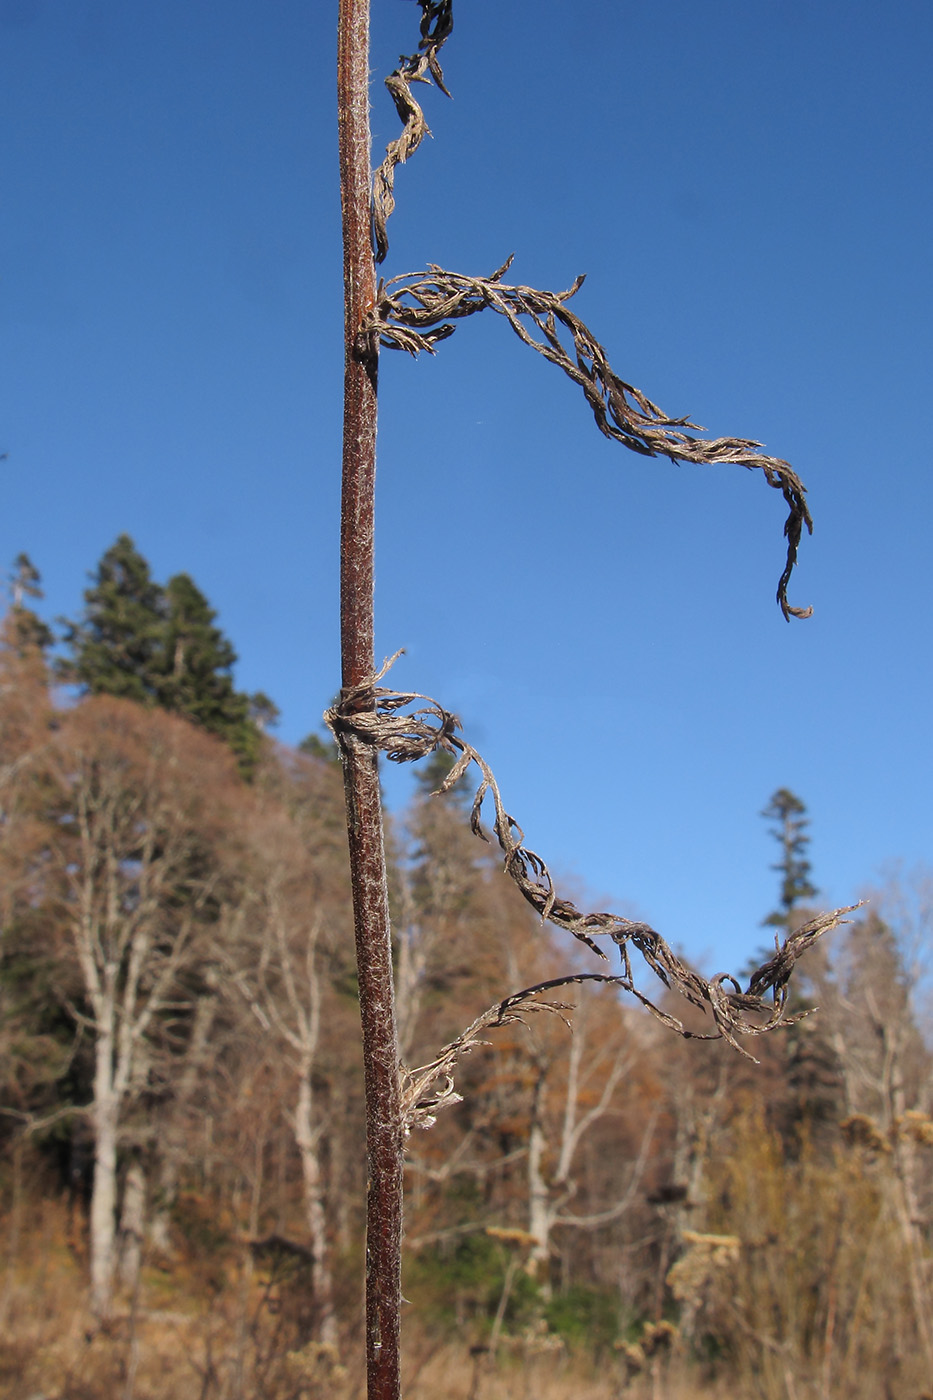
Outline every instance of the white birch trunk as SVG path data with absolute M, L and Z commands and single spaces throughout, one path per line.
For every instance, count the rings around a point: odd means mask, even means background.
M 181 1072 L 177 1080 L 166 1134 L 156 1148 L 159 1154 L 157 1188 L 149 1222 L 149 1239 L 154 1249 L 165 1256 L 172 1252 L 171 1226 L 171 1211 L 176 1199 L 183 1160 L 190 1149 L 189 1136 L 190 1125 L 186 1112 L 211 1053 L 210 1036 L 217 1013 L 218 1001 L 215 993 L 199 996 L 196 1004 L 190 1040 Z
M 322 1176 L 317 1146 L 319 1136 L 313 1129 L 312 1114 L 311 1065 L 310 1061 L 302 1065 L 294 1125 L 295 1138 L 302 1164 L 305 1207 L 312 1261 L 312 1285 L 318 1313 L 318 1330 L 320 1341 L 335 1348 L 338 1340 L 336 1315 L 334 1309 L 332 1279 L 330 1270 Z
M 551 1207 L 549 1189 L 543 1170 L 546 1141 L 542 1120 L 544 1105 L 544 1081 L 541 1075 L 536 1082 L 533 1099 L 529 1137 L 528 1161 L 529 1213 L 529 1233 L 535 1241 L 530 1250 L 527 1267 L 528 1274 L 537 1281 L 544 1297 L 550 1295 L 549 1265 L 550 1257 L 550 1237 L 553 1214 Z
M 119 1244 L 119 1274 L 121 1284 L 131 1292 L 135 1290 L 139 1279 L 145 1231 L 146 1207 L 146 1177 L 141 1163 L 133 1160 L 126 1173 L 120 1217 Z
M 97 1071 L 95 1075 L 95 1098 L 92 1112 L 95 1140 L 94 1172 L 90 1213 L 90 1254 L 91 1308 L 97 1319 L 106 1320 L 112 1312 L 115 1259 L 117 1191 L 117 1137 L 119 1110 L 118 1098 L 112 1087 L 111 1036 L 100 1033 L 97 1046 Z

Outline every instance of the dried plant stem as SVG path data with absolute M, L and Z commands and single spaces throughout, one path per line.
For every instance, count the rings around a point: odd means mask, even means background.
M 380 262 L 387 251 L 386 223 L 393 210 L 395 173 L 429 133 L 411 84 L 433 82 L 446 93 L 438 53 L 452 31 L 452 0 L 417 0 L 422 14 L 418 49 L 386 81 L 404 129 L 371 177 L 368 79 L 369 0 L 339 0 L 340 163 L 344 242 L 346 353 L 341 554 L 342 697 L 326 716 L 343 758 L 364 1056 L 368 1165 L 366 1295 L 368 1400 L 400 1400 L 399 1358 L 403 1145 L 410 1128 L 430 1126 L 439 1107 L 456 1102 L 453 1069 L 485 1031 L 538 1011 L 563 1012 L 564 1004 L 543 1000 L 544 993 L 591 980 L 627 990 L 671 1029 L 689 1038 L 697 1033 L 635 986 L 632 949 L 661 983 L 713 1018 L 709 1038 L 722 1037 L 744 1055 L 740 1042 L 798 1018 L 787 1011 L 787 985 L 798 958 L 824 932 L 843 922 L 848 909 L 834 910 L 793 931 L 751 975 L 745 990 L 731 973 L 706 979 L 687 966 L 651 926 L 607 912 L 585 913 L 557 893 L 545 861 L 525 844 L 522 830 L 504 806 L 496 779 L 483 757 L 459 736 L 456 716 L 425 695 L 380 687 L 374 657 L 373 570 L 377 371 L 380 345 L 417 354 L 453 334 L 456 321 L 488 308 L 502 316 L 524 343 L 562 370 L 582 390 L 601 433 L 638 453 L 711 466 L 728 463 L 759 471 L 786 501 L 786 558 L 776 592 L 784 618 L 809 616 L 810 609 L 791 607 L 786 594 L 803 531 L 813 528 L 802 481 L 786 461 L 764 455 L 752 439 L 696 437 L 703 430 L 686 416 L 671 417 L 613 370 L 602 346 L 567 304 L 583 282 L 557 293 L 502 282 L 508 262 L 488 277 L 466 277 L 435 266 L 376 285 L 373 239 Z M 396 762 L 414 761 L 440 748 L 455 758 L 442 792 L 475 764 L 481 776 L 470 819 L 474 833 L 486 840 L 480 816 L 487 794 L 496 813 L 493 828 L 506 872 L 536 912 L 606 959 L 595 938 L 607 937 L 619 952 L 620 973 L 576 973 L 527 988 L 490 1008 L 430 1063 L 400 1075 L 378 761 L 380 749 Z
M 399 1328 L 403 1139 L 385 857 L 377 749 L 346 734 L 342 741 L 365 1076 L 368 1172 L 366 1282 L 367 1393 L 370 1400 L 399 1400 Z M 361 328 L 375 301 L 375 276 L 371 232 L 371 190 L 368 70 L 369 0 L 340 0 L 338 50 L 339 143 L 344 250 L 345 320 L 345 387 L 341 545 L 341 633 L 342 679 L 345 690 L 357 688 L 355 703 L 361 713 L 374 709 L 374 695 L 366 693 L 365 682 L 374 672 L 373 565 L 378 346 Z

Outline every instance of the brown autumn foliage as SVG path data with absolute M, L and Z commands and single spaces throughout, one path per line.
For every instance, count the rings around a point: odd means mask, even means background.
M 9 640 L 0 651 L 0 1319 L 7 1342 L 0 1370 L 0 1397 L 340 1397 L 358 1394 L 362 1381 L 351 1360 L 360 1339 L 364 1125 L 339 764 L 269 745 L 254 782 L 244 783 L 224 746 L 177 717 L 104 697 L 56 707 L 39 654 L 21 655 Z M 679 1042 L 609 987 L 568 986 L 560 994 L 575 1005 L 573 1034 L 558 1014 L 526 1011 L 462 1059 L 457 1086 L 462 1098 L 408 1138 L 405 1291 L 410 1315 L 407 1396 L 588 1396 L 877 1396 L 917 1400 L 927 1383 L 933 1192 L 930 1060 L 919 1011 L 926 912 L 922 896 L 907 919 L 904 888 L 887 923 L 883 899 L 813 965 L 810 990 L 823 1010 L 762 1043 L 760 1067 L 717 1045 Z M 465 825 L 463 803 L 422 793 L 395 827 L 391 852 L 396 953 L 407 1064 L 416 1065 L 510 987 L 549 979 L 558 965 L 548 934 Z M 118 1091 L 109 1238 L 95 1237 L 94 1182 L 107 1179 L 108 1081 Z M 92 1268 L 109 1251 L 111 1302 L 103 1310 Z M 107 1003 L 110 985 L 113 1038 L 106 1057 Z

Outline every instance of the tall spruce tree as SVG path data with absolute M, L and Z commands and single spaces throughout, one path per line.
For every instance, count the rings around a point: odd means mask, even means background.
M 41 575 L 26 553 L 20 553 L 14 561 L 13 570 L 8 576 L 8 588 L 11 604 L 12 640 L 20 656 L 35 648 L 44 653 L 53 642 L 53 634 L 45 622 L 26 604 L 25 599 L 37 600 L 45 597 L 41 585 Z
M 103 555 L 86 593 L 84 615 L 78 622 L 67 622 L 63 640 L 72 654 L 60 667 L 61 674 L 89 694 L 107 694 L 149 704 L 157 702 L 164 669 L 166 606 L 164 589 L 152 579 L 148 563 L 138 552 L 131 537 L 124 532 Z
M 279 708 L 271 698 L 263 691 L 253 692 L 248 698 L 250 717 L 259 730 L 265 733 L 278 725 L 281 715 Z
M 262 727 L 257 717 L 278 714 L 273 704 L 262 692 L 252 697 L 235 689 L 231 671 L 237 659 L 235 648 L 215 624 L 217 614 L 189 575 L 183 572 L 170 578 L 165 588 L 166 616 L 162 659 L 163 675 L 156 701 L 165 708 L 183 715 L 228 744 L 238 756 L 243 772 L 250 773 L 260 753 Z
M 798 1152 L 804 1126 L 813 1141 L 823 1140 L 841 1115 L 843 1098 L 842 1071 L 827 1018 L 806 1016 L 788 1026 L 787 1033 L 769 1052 L 780 1069 L 783 1086 L 772 1095 L 768 1109 L 788 1152 Z M 819 892 L 810 879 L 808 819 L 805 804 L 787 788 L 776 789 L 761 815 L 774 824 L 768 829 L 780 847 L 780 859 L 770 867 L 780 875 L 779 906 L 761 922 L 785 935 L 800 923 L 800 906 Z M 796 981 L 789 996 L 793 1013 L 808 1013 L 824 1002 L 825 980 L 830 976 L 826 950 L 819 944 L 807 962 L 807 972 Z
M 175 574 L 164 587 L 152 579 L 150 569 L 130 537 L 123 533 L 102 557 L 90 588 L 85 593 L 85 611 L 81 621 L 66 624 L 65 641 L 72 655 L 62 666 L 62 674 L 92 694 L 109 694 L 176 712 L 226 742 L 237 755 L 242 771 L 248 776 L 258 759 L 263 735 L 255 714 L 270 716 L 275 706 L 263 695 L 252 697 L 236 690 L 231 671 L 237 659 L 235 649 L 216 624 L 217 613 L 187 573 Z
M 186 572 L 171 577 L 165 588 L 166 615 L 160 661 L 162 673 L 158 687 L 157 701 L 165 708 L 183 714 L 209 731 L 226 737 L 249 717 L 249 698 L 235 691 L 231 670 L 237 659 L 233 646 L 216 625 L 216 612 Z
M 805 804 L 790 790 L 782 787 L 775 791 L 761 815 L 776 824 L 768 829 L 780 845 L 780 858 L 771 868 L 780 874 L 779 906 L 762 921 L 764 925 L 791 931 L 794 912 L 800 903 L 816 895 L 819 891 L 810 880 L 811 864 L 807 856 L 810 838 L 807 833 L 808 821 Z

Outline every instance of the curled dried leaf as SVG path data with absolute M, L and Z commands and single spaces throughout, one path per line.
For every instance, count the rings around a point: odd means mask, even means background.
M 813 531 L 804 485 L 788 462 L 762 454 L 758 441 L 729 437 L 709 439 L 693 435 L 705 430 L 687 417 L 670 417 L 636 387 L 617 376 L 604 349 L 586 325 L 566 305 L 583 283 L 582 275 L 564 292 L 551 292 L 500 281 L 512 262 L 511 258 L 488 278 L 463 276 L 430 264 L 426 272 L 405 274 L 380 285 L 376 303 L 362 332 L 363 338 L 377 336 L 383 346 L 417 355 L 423 350 L 434 353 L 435 344 L 453 334 L 456 321 L 488 308 L 505 318 L 520 340 L 562 370 L 582 390 L 601 433 L 639 454 L 711 466 L 729 464 L 761 471 L 769 486 L 781 492 L 789 510 L 783 530 L 788 545 L 776 596 L 785 619 L 810 617 L 813 608 L 791 607 L 786 594 L 804 528 Z
M 565 981 L 582 979 L 559 979 L 558 983 L 546 983 L 522 990 L 489 1007 L 456 1039 L 444 1047 L 436 1058 L 425 1065 L 412 1070 L 403 1067 L 401 1071 L 402 1117 L 406 1135 L 415 1127 L 428 1128 L 436 1122 L 436 1110 L 462 1101 L 454 1087 L 453 1071 L 461 1058 L 477 1047 L 489 1043 L 481 1038 L 485 1031 L 524 1021 L 525 1013 L 548 1012 L 560 1014 L 569 1008 L 563 1004 L 540 999 L 544 991 Z
M 583 974 L 555 979 L 519 993 L 490 1009 L 433 1063 L 414 1074 L 433 1076 L 411 1088 L 415 1103 L 488 1026 L 505 1024 L 501 1017 L 520 1018 L 522 1011 L 545 1007 L 535 998 L 547 991 L 585 981 L 607 982 L 629 992 L 665 1025 L 686 1038 L 723 1039 L 747 1056 L 737 1037 L 758 1035 L 801 1018 L 788 1010 L 788 985 L 797 960 L 820 936 L 839 925 L 858 904 L 819 915 L 778 943 L 773 956 L 752 972 L 744 992 L 735 976 L 723 972 L 708 980 L 687 965 L 650 925 L 608 912 L 585 913 L 558 894 L 545 860 L 524 844 L 524 834 L 513 817 L 506 811 L 496 778 L 484 758 L 460 736 L 461 721 L 431 698 L 416 692 L 398 692 L 377 685 L 391 661 L 367 684 L 347 689 L 324 718 L 342 749 L 361 742 L 383 750 L 397 762 L 414 761 L 440 748 L 457 759 L 439 791 L 447 790 L 474 763 L 481 774 L 470 818 L 473 833 L 488 841 L 482 822 L 482 807 L 487 796 L 493 804 L 493 833 L 503 855 L 503 868 L 541 918 L 567 931 L 605 961 L 607 956 L 594 939 L 607 937 L 618 949 L 622 967 L 619 974 Z M 634 948 L 664 987 L 675 990 L 692 1005 L 711 1015 L 716 1030 L 698 1037 L 679 1018 L 657 1005 L 636 984 L 629 951 Z M 560 1010 L 555 1003 L 544 1009 Z
M 406 162 L 430 131 L 420 106 L 412 95 L 411 84 L 415 82 L 434 83 L 445 95 L 450 96 L 437 55 L 453 29 L 452 0 L 418 0 L 422 11 L 418 52 L 411 56 L 401 56 L 398 68 L 384 81 L 403 124 L 402 134 L 388 145 L 384 160 L 373 176 L 373 223 L 376 246 L 376 262 L 382 262 L 388 251 L 386 224 L 395 207 L 394 192 L 395 168 Z

